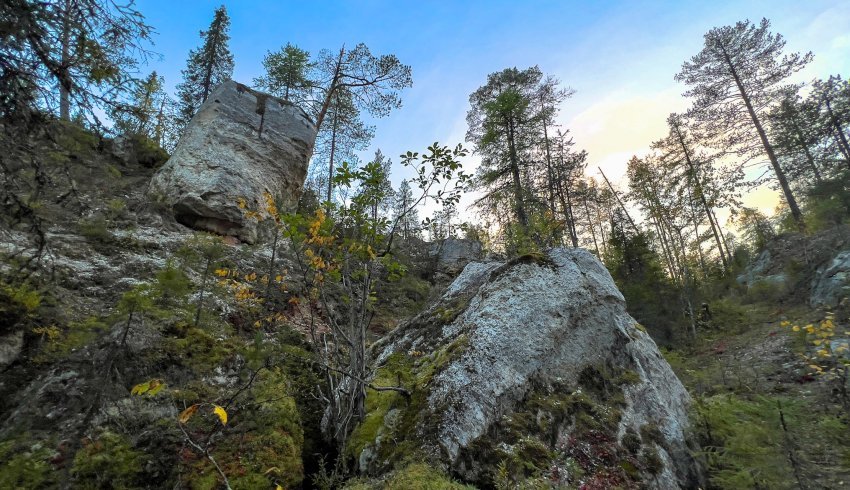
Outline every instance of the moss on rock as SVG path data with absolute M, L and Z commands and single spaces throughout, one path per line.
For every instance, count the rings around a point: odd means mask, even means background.
M 76 453 L 71 471 L 74 478 L 75 488 L 93 489 L 102 488 L 127 488 L 142 487 L 146 485 L 143 477 L 145 464 L 147 459 L 145 454 L 133 448 L 131 442 L 125 437 L 116 433 L 105 431 L 94 438 L 85 440 L 82 449 Z
M 391 473 L 382 479 L 357 479 L 348 483 L 343 489 L 348 490 L 379 490 L 388 489 L 425 490 L 474 490 L 474 487 L 456 482 L 443 472 L 426 464 L 418 463 L 413 463 Z

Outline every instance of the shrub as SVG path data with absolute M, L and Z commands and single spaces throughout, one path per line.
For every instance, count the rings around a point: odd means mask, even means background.
M 41 294 L 26 283 L 15 285 L 10 284 L 0 281 L 0 325 L 7 328 L 15 326 L 33 316 L 43 301 Z
M 698 401 L 695 405 L 693 426 L 699 431 L 698 435 L 709 467 L 709 479 L 717 488 L 732 489 L 773 488 L 787 488 L 794 479 L 793 471 L 789 464 L 789 455 L 792 450 L 789 445 L 790 435 L 785 432 L 780 417 L 780 406 L 788 428 L 799 428 L 801 405 L 786 399 L 764 397 L 748 400 L 731 395 L 718 395 Z
M 129 164 L 141 165 L 146 168 L 157 168 L 167 161 L 169 157 L 168 153 L 153 140 L 144 135 L 138 134 L 127 134 L 114 142 L 125 161 Z
M 756 321 L 751 308 L 743 306 L 739 302 L 726 298 L 710 302 L 711 319 L 710 323 L 711 327 L 725 333 L 730 333 L 735 334 L 743 332 Z

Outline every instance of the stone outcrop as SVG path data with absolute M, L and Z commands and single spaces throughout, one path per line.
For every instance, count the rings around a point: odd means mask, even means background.
M 149 194 L 154 200 L 169 206 L 178 222 L 194 228 L 237 237 L 246 242 L 254 242 L 258 235 L 257 221 L 248 213 L 266 209 L 264 196 L 269 193 L 285 211 L 295 206 L 301 193 L 317 129 L 306 113 L 291 103 L 253 90 L 232 80 L 216 87 L 188 125 L 171 157 L 152 179 Z
M 367 416 L 352 436 L 348 449 L 365 473 L 380 474 L 411 455 L 447 469 L 466 481 L 490 486 L 500 464 L 512 475 L 546 474 L 559 484 L 608 488 L 638 482 L 648 488 L 695 487 L 701 483 L 700 472 L 691 455 L 686 437 L 690 397 L 644 329 L 627 314 L 624 299 L 604 266 L 586 250 L 554 249 L 545 255 L 522 257 L 509 262 L 470 263 L 435 304 L 372 347 L 377 367 L 374 385 L 402 385 L 411 392 L 409 396 L 386 391 L 370 393 Z
M 818 269 L 812 283 L 810 302 L 812 306 L 818 306 L 833 307 L 838 306 L 840 302 L 846 298 L 850 298 L 850 250 L 845 250 L 837 254 L 833 259 L 822 266 Z
M 436 271 L 453 276 L 461 272 L 466 265 L 471 262 L 482 258 L 482 243 L 476 240 L 453 238 L 450 237 L 438 242 L 433 243 L 429 251 L 430 255 L 436 259 Z

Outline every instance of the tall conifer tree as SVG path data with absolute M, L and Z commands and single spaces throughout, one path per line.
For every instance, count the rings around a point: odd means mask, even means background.
M 811 53 L 802 54 L 798 53 L 784 54 L 785 41 L 783 36 L 769 32 L 770 24 L 766 18 L 756 25 L 747 21 L 712 29 L 706 35 L 703 49 L 684 64 L 676 79 L 690 86 L 685 95 L 694 98 L 694 105 L 689 115 L 695 119 L 720 148 L 733 148 L 739 156 L 749 159 L 766 156 L 770 162 L 780 189 L 798 226 L 803 227 L 802 215 L 785 173 L 781 167 L 765 125 L 768 110 L 780 103 L 788 86 L 788 77 L 802 69 L 812 58 Z
M 178 114 L 178 121 L 181 126 L 188 123 L 206 99 L 215 86 L 231 78 L 234 66 L 233 56 L 228 47 L 230 20 L 225 7 L 222 6 L 215 10 L 214 18 L 208 30 L 200 32 L 203 43 L 200 48 L 190 51 L 186 69 L 182 71 L 183 81 L 177 88 L 177 95 L 179 107 Z

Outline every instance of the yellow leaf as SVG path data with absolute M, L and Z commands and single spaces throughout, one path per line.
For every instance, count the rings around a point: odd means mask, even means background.
M 148 396 L 152 397 L 159 393 L 165 387 L 165 383 L 160 380 L 156 379 L 149 382 L 149 390 L 147 394 Z
M 222 406 L 215 405 L 213 411 L 219 418 L 222 424 L 226 426 L 228 419 L 228 415 L 224 408 L 220 407 Z
M 199 406 L 198 404 L 194 404 L 189 407 L 180 413 L 178 417 L 179 422 L 183 424 L 187 423 L 189 419 L 193 416 L 196 411 L 198 410 Z
M 146 381 L 148 382 L 141 383 L 134 386 L 131 390 L 131 395 L 141 395 L 145 393 L 150 389 L 150 385 L 151 381 Z

